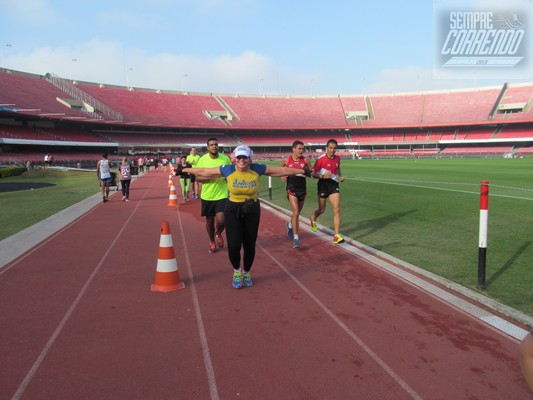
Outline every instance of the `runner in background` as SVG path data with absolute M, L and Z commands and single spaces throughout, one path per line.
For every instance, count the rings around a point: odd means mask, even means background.
M 319 216 L 323 214 L 326 208 L 326 199 L 329 199 L 333 209 L 333 216 L 334 230 L 335 234 L 333 240 L 334 244 L 339 244 L 345 242 L 344 238 L 339 234 L 341 221 L 340 206 L 340 199 L 339 182 L 344 182 L 340 167 L 341 158 L 335 154 L 337 149 L 337 142 L 334 138 L 327 141 L 326 149 L 326 153 L 320 156 L 315 163 L 313 169 L 313 177 L 318 178 L 317 188 L 318 192 L 318 207 L 310 218 L 311 228 L 315 232 L 319 229 L 316 221 Z
M 129 202 L 129 195 L 131 179 L 131 165 L 127 158 L 128 157 L 123 157 L 122 162 L 119 167 L 120 175 L 120 180 L 122 191 L 123 196 L 122 197 L 122 201 Z
M 288 238 L 293 241 L 293 248 L 300 248 L 299 227 L 299 219 L 300 213 L 303 208 L 306 196 L 306 176 L 301 174 L 284 177 L 281 177 L 282 181 L 286 182 L 287 197 L 292 210 L 291 220 L 285 223 Z M 310 170 L 312 168 L 310 160 L 303 156 L 304 148 L 304 143 L 298 140 L 293 142 L 292 147 L 292 153 L 288 158 L 281 160 L 280 167 L 301 168 L 306 168 Z
M 196 153 L 196 149 L 194 148 L 195 147 L 191 148 L 190 153 L 186 158 L 187 163 L 189 163 L 193 168 L 198 166 L 197 165 L 198 161 L 200 160 L 200 156 Z M 196 180 L 196 178 L 192 173 L 191 176 L 191 180 L 192 198 L 198 199 L 199 197 L 198 192 L 199 194 L 199 184 Z
M 110 183 L 112 179 L 110 168 L 107 151 L 102 155 L 102 159 L 97 162 L 97 166 L 96 171 L 98 179 L 99 179 L 104 203 L 108 201 L 109 199 Z

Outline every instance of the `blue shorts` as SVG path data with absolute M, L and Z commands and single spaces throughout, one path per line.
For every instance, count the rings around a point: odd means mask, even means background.
M 112 178 L 110 177 L 106 178 L 100 178 L 99 180 L 104 183 L 109 182 L 111 182 Z

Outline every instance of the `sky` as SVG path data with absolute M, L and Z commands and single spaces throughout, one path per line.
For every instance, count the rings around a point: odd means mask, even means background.
M 124 1 L 0 0 L 0 53 L 3 68 L 39 74 L 53 73 L 67 79 L 115 85 L 194 92 L 264 95 L 320 95 L 389 93 L 456 89 L 500 85 L 504 82 L 533 82 L 533 67 L 518 71 L 509 69 L 495 77 L 489 74 L 463 73 L 450 79 L 435 75 L 436 46 L 441 47 L 436 36 L 436 12 L 445 0 L 364 0 L 136 0 Z M 527 34 L 526 62 L 533 56 L 533 0 L 499 0 L 507 6 L 515 1 L 522 8 L 518 14 Z M 487 0 L 461 0 L 460 5 L 480 3 L 487 4 Z

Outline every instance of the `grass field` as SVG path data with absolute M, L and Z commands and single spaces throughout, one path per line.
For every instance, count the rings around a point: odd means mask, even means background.
M 347 182 L 341 183 L 341 233 L 358 241 L 465 286 L 476 290 L 479 229 L 479 193 L 481 180 L 490 180 L 489 211 L 489 237 L 487 255 L 487 287 L 483 293 L 528 314 L 533 315 L 533 166 L 533 159 L 458 159 L 342 160 L 342 170 Z M 58 186 L 30 191 L 0 193 L 0 239 L 7 237 L 99 191 L 95 173 L 37 171 L 20 177 L 3 179 L 0 183 L 14 181 L 51 182 Z M 316 207 L 316 180 L 309 180 L 307 201 L 302 215 L 308 218 Z M 281 179 L 273 178 L 273 202 L 285 208 L 289 208 Z M 328 205 L 326 212 L 317 221 L 324 226 L 332 227 L 332 208 Z M 266 179 L 262 183 L 263 192 L 267 186 Z M 301 243 L 305 246 L 305 235 Z
M 483 293 L 528 314 L 533 315 L 533 180 L 533 159 L 411 159 L 342 161 L 342 171 L 347 180 L 341 186 L 341 234 L 470 288 L 477 290 L 477 273 L 479 234 L 480 181 L 487 179 L 490 183 L 486 289 Z M 308 195 L 302 215 L 308 218 L 316 207 L 316 181 L 308 181 Z M 280 179 L 273 179 L 273 202 L 288 209 L 288 202 Z M 332 213 L 328 203 L 327 211 L 319 218 L 318 223 L 332 228 Z
M 25 173 L 21 176 L 2 179 L 0 183 L 17 182 L 41 182 L 54 184 L 54 186 L 32 190 L 15 191 L 0 193 L 0 240 L 12 235 L 96 193 L 100 190 L 98 181 L 95 172 L 84 172 L 36 169 Z

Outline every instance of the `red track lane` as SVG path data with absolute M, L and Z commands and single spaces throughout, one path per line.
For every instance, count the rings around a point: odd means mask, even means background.
M 130 203 L 122 203 L 116 195 L 109 203 L 101 204 L 22 257 L 0 270 L 0 399 L 322 399 L 532 399 L 517 364 L 518 342 L 412 285 L 306 231 L 301 234 L 302 248 L 296 251 L 285 236 L 284 221 L 264 208 L 253 273 L 254 287 L 236 290 L 231 287 L 231 269 L 225 249 L 210 255 L 199 200 L 173 207 L 167 206 L 169 191 L 165 173 L 149 173 L 133 182 Z M 168 219 L 181 278 L 186 289 L 166 294 L 149 291 L 155 278 L 161 223 Z

